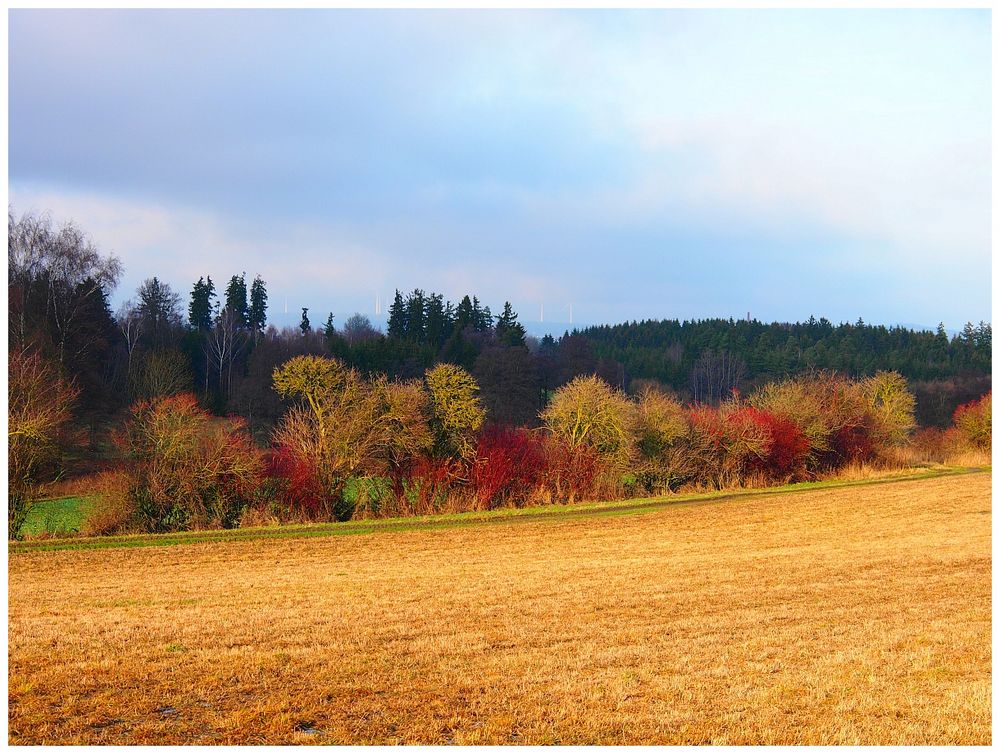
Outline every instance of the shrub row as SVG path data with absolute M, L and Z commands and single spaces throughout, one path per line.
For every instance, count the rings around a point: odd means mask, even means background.
M 595 377 L 579 377 L 556 391 L 541 415 L 538 429 L 485 425 L 474 379 L 460 367 L 442 364 L 428 371 L 423 380 L 403 382 L 366 378 L 335 359 L 305 356 L 291 360 L 274 372 L 275 390 L 291 403 L 266 451 L 255 449 L 240 421 L 211 419 L 188 394 L 138 403 L 117 439 L 126 462 L 108 495 L 100 530 L 140 529 L 150 531 L 237 525 L 246 520 L 344 520 L 348 518 L 422 514 L 675 491 L 679 489 L 771 484 L 809 478 L 852 462 L 876 460 L 908 442 L 914 427 L 914 400 L 900 374 L 884 373 L 856 381 L 825 371 L 768 385 L 745 398 L 736 394 L 719 405 L 684 406 L 668 394 L 649 389 L 631 398 Z M 956 412 L 956 425 L 978 442 L 989 436 L 989 412 L 978 402 Z
M 575 447 L 587 447 L 596 452 L 606 466 L 626 474 L 630 469 L 638 487 L 647 493 L 657 493 L 689 486 L 718 488 L 747 484 L 772 484 L 806 478 L 857 461 L 870 461 L 905 443 L 914 427 L 914 401 L 902 376 L 887 371 L 856 382 L 830 372 L 818 373 L 767 385 L 745 399 L 737 394 L 717 406 L 699 405 L 685 407 L 669 396 L 648 388 L 633 401 L 594 377 L 580 377 L 558 391 L 542 415 L 548 429 Z

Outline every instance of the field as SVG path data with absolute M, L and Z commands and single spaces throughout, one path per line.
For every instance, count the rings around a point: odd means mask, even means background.
M 472 520 L 437 528 L 389 529 L 347 536 L 298 536 L 110 549 L 15 552 L 9 559 L 9 737 L 11 743 L 444 743 L 989 744 L 991 740 L 991 623 L 990 474 L 974 474 L 660 505 L 609 508 L 583 515 L 513 516 L 487 524 Z

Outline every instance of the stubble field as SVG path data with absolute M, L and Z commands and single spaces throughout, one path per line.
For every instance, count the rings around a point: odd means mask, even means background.
M 17 553 L 9 558 L 9 741 L 16 744 L 81 743 L 441 743 L 990 744 L 991 689 L 990 474 L 977 474 L 688 504 L 631 515 L 594 515 L 337 537 L 273 539 L 125 549 Z

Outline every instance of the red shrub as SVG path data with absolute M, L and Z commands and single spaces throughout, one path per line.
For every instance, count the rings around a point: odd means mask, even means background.
M 482 432 L 477 442 L 476 459 L 471 470 L 470 480 L 474 488 L 478 504 L 482 508 L 490 508 L 505 503 L 522 504 L 538 484 L 545 466 L 545 458 L 542 440 L 538 435 L 522 428 L 491 426 Z
M 865 461 L 874 458 L 876 449 L 870 429 L 864 426 L 854 426 L 852 427 L 844 427 L 833 433 L 831 440 L 831 449 L 836 458 L 831 460 L 831 466 L 836 466 L 855 461 Z
M 790 478 L 804 470 L 805 461 L 809 450 L 809 442 L 800 429 L 788 419 L 765 410 L 751 407 L 744 407 L 727 417 L 731 425 L 742 425 L 753 430 L 750 434 L 758 436 L 763 440 L 760 446 L 760 453 L 751 454 L 747 461 L 747 470 L 761 472 L 774 479 Z
M 278 482 L 274 489 L 274 493 L 282 508 L 281 515 L 310 520 L 319 520 L 327 517 L 327 508 L 326 499 L 318 471 L 310 460 L 286 447 L 280 446 L 268 453 L 265 459 L 265 478 Z

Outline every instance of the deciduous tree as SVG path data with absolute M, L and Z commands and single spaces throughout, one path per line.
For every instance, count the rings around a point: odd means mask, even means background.
M 634 423 L 634 406 L 621 392 L 613 389 L 605 382 L 596 376 L 576 378 L 556 391 L 541 417 L 548 430 L 562 439 L 572 448 L 586 447 L 591 448 L 607 459 L 617 461 L 626 461 L 630 452 L 632 430 Z
M 11 539 L 18 538 L 28 513 L 38 496 L 40 474 L 45 466 L 58 460 L 58 434 L 70 419 L 70 411 L 78 392 L 59 376 L 58 369 L 35 354 L 18 349 L 9 355 L 8 381 L 8 534 Z
M 430 393 L 431 425 L 436 437 L 435 448 L 440 455 L 470 458 L 474 451 L 474 436 L 484 422 L 485 413 L 478 395 L 479 387 L 475 379 L 463 368 L 450 364 L 439 364 L 426 372 L 425 380 Z

